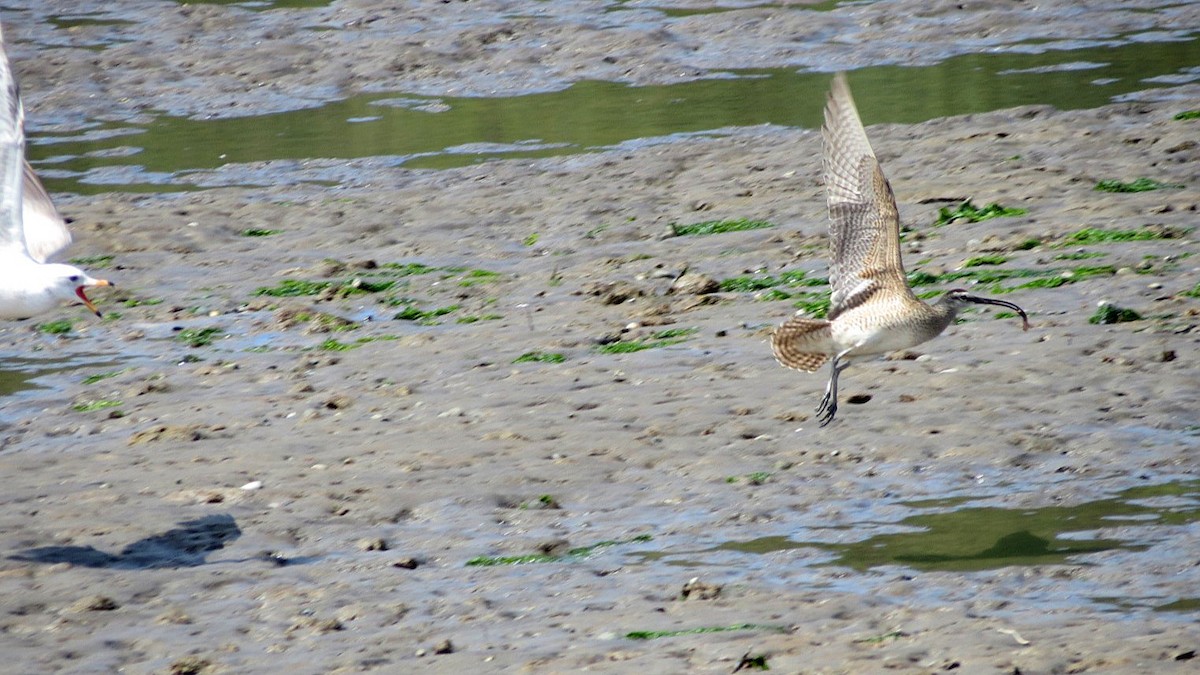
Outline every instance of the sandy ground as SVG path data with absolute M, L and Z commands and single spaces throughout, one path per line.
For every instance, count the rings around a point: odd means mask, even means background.
M 817 133 L 773 127 L 570 158 L 508 161 L 434 172 L 373 166 L 362 188 L 215 189 L 191 194 L 61 197 L 78 239 L 72 255 L 114 257 L 103 273 L 120 286 L 96 299 L 117 318 L 97 322 L 65 308 L 76 328 L 61 338 L 20 322 L 0 331 L 2 353 L 85 364 L 40 380 L 51 387 L 3 399 L 0 646 L 11 672 L 243 673 L 406 672 L 732 672 L 744 657 L 762 657 L 774 672 L 1191 672 L 1199 643 L 1195 611 L 1155 612 L 1152 607 L 1195 598 L 1200 575 L 1195 516 L 1140 523 L 1116 520 L 1090 533 L 1123 546 L 1040 565 L 996 565 L 974 572 L 832 565 L 834 547 L 906 530 L 906 516 L 966 504 L 1019 511 L 1090 504 L 1133 487 L 1195 479 L 1197 435 L 1197 284 L 1197 123 L 1172 117 L 1200 105 L 1200 86 L 1160 89 L 1142 101 L 1068 113 L 1035 107 L 868 130 L 900 200 L 909 268 L 946 274 L 974 256 L 1004 254 L 1003 269 L 1113 268 L 1066 284 L 1004 294 L 1030 312 L 1033 330 L 981 311 L 914 352 L 847 370 L 838 422 L 821 429 L 811 419 L 825 379 L 775 365 L 765 338 L 796 307 L 763 291 L 712 290 L 708 282 L 803 269 L 819 279 L 827 269 Z M 486 92 L 477 72 L 496 72 L 506 92 L 587 77 L 647 82 L 694 76 L 710 68 L 801 63 L 810 49 L 840 65 L 930 60 L 1012 27 L 1067 40 L 1184 19 L 1195 3 L 1160 14 L 1093 4 L 1094 22 L 1067 21 L 1079 3 L 1042 3 L 1037 23 L 1024 3 L 939 3 L 898 27 L 905 2 L 845 7 L 803 24 L 784 8 L 749 8 L 666 23 L 644 8 L 622 29 L 600 3 L 434 3 L 414 16 L 384 3 L 337 2 L 325 9 L 252 13 L 229 7 L 128 2 L 132 24 L 87 29 L 122 32 L 130 41 L 99 52 L 75 47 L 41 20 L 69 6 L 49 1 L 45 9 L 3 14 L 34 116 L 54 124 L 167 110 L 202 116 L 275 109 L 367 90 Z M 1029 209 L 1021 216 L 931 228 L 938 209 L 963 199 Z M 827 41 L 825 51 L 778 36 L 850 30 L 906 35 L 872 48 Z M 727 218 L 765 219 L 776 227 L 708 236 L 671 236 L 671 225 Z M 1163 238 L 1076 246 L 1066 239 L 1084 228 L 1149 229 Z M 1132 194 L 1094 192 L 1097 180 L 1145 176 L 1188 187 Z M 606 354 L 598 346 L 680 329 L 682 342 L 632 353 Z M 333 284 L 318 296 L 277 297 L 256 293 L 290 279 Z M 1103 300 L 1147 317 L 1107 326 L 1087 322 Z M 566 555 L 563 561 L 469 567 L 478 556 Z M 937 51 L 901 48 L 947 12 Z M 628 632 L 740 626 L 744 629 L 637 641 Z M 408 55 L 378 48 L 390 34 L 421 29 Z M 405 308 L 450 309 L 432 325 L 392 317 Z M 799 543 L 754 553 L 728 545 L 772 537 Z M 313 24 L 316 56 L 287 38 Z M 513 362 L 531 351 L 562 356 L 561 362 Z M 208 329 L 213 341 L 193 347 L 180 338 Z M 241 237 L 245 228 L 281 229 L 271 238 Z M 1093 259 L 1055 259 L 1079 251 L 1106 254 Z M 478 20 L 484 8 L 518 18 Z M 424 62 L 417 75 L 389 65 Z

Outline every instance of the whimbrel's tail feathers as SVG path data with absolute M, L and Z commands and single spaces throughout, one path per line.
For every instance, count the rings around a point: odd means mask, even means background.
M 778 327 L 772 335 L 772 347 L 776 358 L 781 365 L 791 368 L 815 373 L 831 356 L 834 349 L 829 321 L 816 319 L 792 318 Z

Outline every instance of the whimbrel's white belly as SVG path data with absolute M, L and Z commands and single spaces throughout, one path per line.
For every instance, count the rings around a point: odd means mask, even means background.
M 908 314 L 900 313 L 869 311 L 870 307 L 858 308 L 838 317 L 831 327 L 833 339 L 841 350 L 853 348 L 851 355 L 869 355 L 886 353 L 906 349 L 929 339 L 922 327 Z

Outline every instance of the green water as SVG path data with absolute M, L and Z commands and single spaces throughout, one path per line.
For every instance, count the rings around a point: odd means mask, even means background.
M 1114 497 L 1073 506 L 1034 509 L 964 508 L 947 512 L 916 515 L 900 521 L 897 525 L 920 530 L 879 535 L 849 544 L 830 544 L 799 541 L 780 536 L 722 544 L 715 549 L 760 554 L 795 548 L 817 548 L 838 554 L 829 564 L 848 567 L 860 571 L 884 565 L 900 565 L 924 571 L 977 571 L 1015 565 L 1055 564 L 1066 563 L 1071 556 L 1113 549 L 1137 551 L 1148 549 L 1148 543 L 1086 538 L 1061 538 L 1065 535 L 1124 525 L 1129 527 L 1179 525 L 1196 522 L 1200 517 L 1200 481 L 1188 481 L 1129 489 Z M 1170 506 L 1152 506 L 1137 502 L 1156 497 L 1174 497 Z
M 136 132 L 89 141 L 60 136 L 32 141 L 30 156 L 41 171 L 52 171 L 45 181 L 51 191 L 90 194 L 109 191 L 175 191 L 187 188 L 173 179 L 175 174 L 239 163 L 277 159 L 391 157 L 409 168 L 447 168 L 498 158 L 529 158 L 587 152 L 629 141 L 685 133 L 719 133 L 720 128 L 765 124 L 817 128 L 830 75 L 779 69 L 730 72 L 728 77 L 660 86 L 637 87 L 609 82 L 585 81 L 561 91 L 506 97 L 441 98 L 392 94 L 361 95 L 315 108 L 253 117 L 207 120 L 162 116 L 147 125 L 107 124 L 90 131 Z M 1164 85 L 1146 78 L 1175 74 L 1200 62 L 1200 38 L 1183 41 L 1132 44 L 1030 54 L 970 54 L 925 67 L 880 66 L 853 71 L 849 76 L 865 123 L 914 123 L 938 117 L 981 112 L 1029 104 L 1048 104 L 1064 110 L 1096 107 L 1111 102 L 1114 96 Z M 140 172 L 126 184 L 94 184 L 84 175 L 93 168 L 139 166 Z M 1092 69 L 1030 70 L 1079 63 L 1099 64 Z M 377 103 L 398 98 L 409 102 L 407 107 Z
M 105 357 L 82 356 L 51 359 L 34 359 L 15 357 L 8 357 L 4 359 L 3 367 L 0 371 L 0 398 L 27 391 L 51 388 L 46 385 L 38 383 L 37 379 L 60 373 L 76 371 L 86 368 L 91 370 L 109 368 L 118 365 L 120 361 Z

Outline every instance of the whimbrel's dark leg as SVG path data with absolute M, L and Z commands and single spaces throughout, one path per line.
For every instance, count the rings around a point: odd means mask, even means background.
M 833 420 L 838 407 L 837 400 L 838 379 L 840 372 L 850 365 L 849 361 L 843 361 L 844 352 L 835 356 L 831 361 L 831 372 L 825 394 L 817 409 L 817 413 L 820 420 L 820 426 L 825 426 Z

